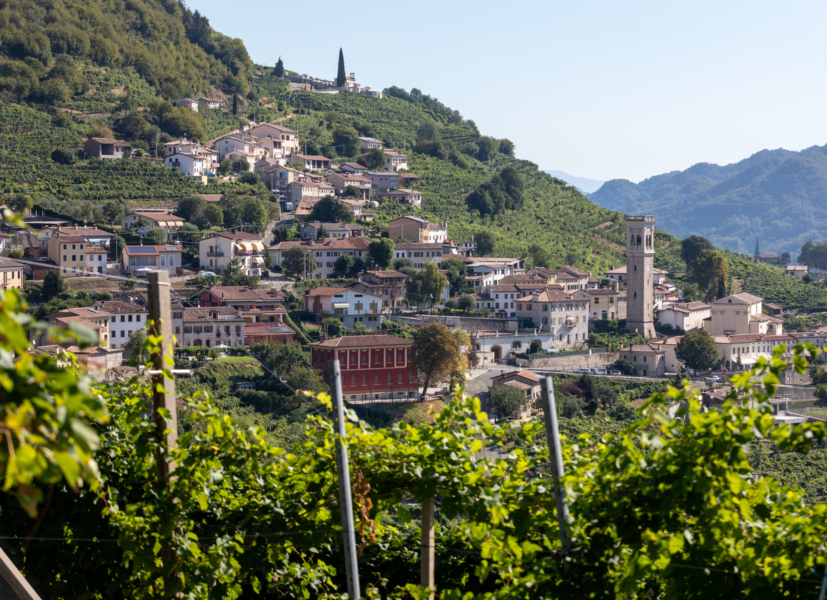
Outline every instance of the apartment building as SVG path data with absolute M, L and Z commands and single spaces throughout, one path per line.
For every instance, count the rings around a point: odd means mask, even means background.
M 268 156 L 268 150 L 256 137 L 241 133 L 234 133 L 218 138 L 214 144 L 214 149 L 219 152 L 221 162 L 227 158 L 234 159 L 228 155 L 234 152 L 241 152 L 250 161 L 251 165 Z
M 235 308 L 229 307 L 212 307 L 208 308 L 183 308 L 183 332 L 180 344 L 186 347 L 195 346 L 220 347 L 236 347 L 244 345 L 245 337 L 245 321 Z
M 388 226 L 389 238 L 396 240 L 405 239 L 411 242 L 438 244 L 442 244 L 446 242 L 448 238 L 448 221 L 441 225 L 430 222 L 426 219 L 410 216 L 404 216 L 393 219 L 388 222 Z
M 307 222 L 302 225 L 300 229 L 300 235 L 302 240 L 312 239 L 313 240 L 318 239 L 320 230 L 327 233 L 324 237 L 328 237 L 337 239 L 353 237 L 364 237 L 364 229 L 361 225 L 344 223 L 321 223 L 317 221 L 313 222 Z
M 369 200 L 372 187 L 370 179 L 359 174 L 342 172 L 344 173 L 333 173 L 328 178 L 329 183 L 333 186 L 337 196 L 341 196 L 344 192 L 346 188 L 351 187 L 358 189 L 361 193 L 360 200 Z
M 441 269 L 443 258 L 443 250 L 441 244 L 435 243 L 396 243 L 394 249 L 394 258 L 406 258 L 412 260 L 415 268 L 419 269 L 423 268 L 426 263 L 433 262 Z
M 214 233 L 199 242 L 199 263 L 202 269 L 217 272 L 230 263 L 233 258 L 237 258 L 245 275 L 260 276 L 263 270 L 269 268 L 265 263 L 265 249 L 260 236 L 243 231 L 231 230 L 232 231 Z
M 303 298 L 304 310 L 313 313 L 316 317 L 317 322 L 330 317 L 339 319 L 346 328 L 353 329 L 356 322 L 370 329 L 377 329 L 381 325 L 383 301 L 381 296 L 366 291 L 340 287 L 321 287 L 307 291 Z
M 293 153 L 298 151 L 299 147 L 299 137 L 297 132 L 277 124 L 263 123 L 248 130 L 246 133 L 259 139 L 261 143 L 266 144 L 269 140 L 273 143 L 278 142 L 283 150 L 284 156 L 288 156 Z
M 148 315 L 147 308 L 132 302 L 110 301 L 97 301 L 91 307 L 109 314 L 109 325 L 110 347 L 114 349 L 123 348 L 128 343 L 131 336 L 137 331 L 143 330 L 146 326 Z
M 0 283 L 0 289 L 23 289 L 23 279 L 25 266 L 10 259 L 6 258 L 0 258 L 0 273 L 2 273 L 2 283 Z
M 125 216 L 118 220 L 118 223 L 124 231 L 134 231 L 140 235 L 144 236 L 152 229 L 161 229 L 167 233 L 167 239 L 172 240 L 177 239 L 178 232 L 180 228 L 185 222 L 183 218 L 173 214 L 171 210 L 164 209 L 162 210 L 138 210 L 131 214 Z
M 588 299 L 571 293 L 563 292 L 543 291 L 524 296 L 515 301 L 515 316 L 521 319 L 532 321 L 534 327 L 542 331 L 553 333 L 558 347 L 568 348 L 585 343 L 588 337 L 589 305 Z
M 123 248 L 121 255 L 122 270 L 129 275 L 142 275 L 149 271 L 166 270 L 171 277 L 177 274 L 177 269 L 182 266 L 182 246 L 168 245 L 152 246 L 127 246 Z
M 364 260 L 367 256 L 367 251 L 369 243 L 364 237 L 350 237 L 348 238 L 334 239 L 326 238 L 315 241 L 309 240 L 301 242 L 282 242 L 270 248 L 270 254 L 274 265 L 281 266 L 284 254 L 289 249 L 296 246 L 304 247 L 313 253 L 317 265 L 317 269 L 307 274 L 308 278 L 317 279 L 330 278 L 335 272 L 334 265 L 338 257 L 346 254 Z

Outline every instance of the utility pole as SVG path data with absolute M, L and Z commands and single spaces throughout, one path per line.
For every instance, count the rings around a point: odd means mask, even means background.
M 165 376 L 163 371 L 172 369 L 166 362 L 173 359 L 171 304 L 171 289 L 168 270 L 149 272 L 148 301 L 148 316 L 152 324 L 149 330 L 150 335 L 162 337 L 159 351 L 151 355 L 153 369 L 150 373 L 153 379 L 153 403 L 156 432 L 162 443 L 161 448 L 156 455 L 156 469 L 159 485 L 165 485 L 170 474 L 175 468 L 174 463 L 166 461 L 169 451 L 177 445 L 177 417 L 175 383 L 174 378 Z M 161 409 L 168 413 L 168 419 L 162 414 Z
M 553 386 L 553 378 L 549 376 L 542 380 L 544 401 L 542 405 L 545 419 L 547 442 L 549 447 L 553 484 L 553 492 L 555 498 L 562 550 L 564 554 L 568 552 L 569 548 L 568 526 L 569 514 L 565 490 L 560 484 L 560 479 L 564 473 L 556 408 Z
M 339 360 L 335 359 L 329 362 L 329 374 L 331 389 L 331 394 L 335 402 L 337 463 L 339 498 L 348 592 L 349 599 L 360 600 L 360 590 L 356 549 L 348 455 L 345 444 L 346 434 L 342 387 L 342 379 Z
M 422 588 L 430 589 L 429 600 L 434 600 L 435 578 L 435 571 L 434 567 L 435 559 L 434 508 L 435 501 L 433 496 L 422 501 L 421 528 L 421 580 L 420 584 Z

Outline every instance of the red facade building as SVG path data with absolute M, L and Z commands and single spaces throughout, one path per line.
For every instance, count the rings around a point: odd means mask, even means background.
M 364 399 L 380 394 L 386 397 L 390 392 L 395 396 L 403 396 L 408 392 L 416 394 L 418 384 L 416 371 L 412 367 L 412 341 L 388 335 L 365 335 L 332 339 L 310 344 L 312 353 L 312 366 L 321 372 L 326 382 L 329 383 L 329 362 L 335 358 L 339 358 L 342 375 L 343 393 L 346 399 Z

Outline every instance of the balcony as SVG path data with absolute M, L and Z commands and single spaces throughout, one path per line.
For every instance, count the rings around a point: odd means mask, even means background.
M 212 252 L 207 252 L 207 256 L 210 257 L 224 257 L 226 252 L 222 251 L 210 251 Z

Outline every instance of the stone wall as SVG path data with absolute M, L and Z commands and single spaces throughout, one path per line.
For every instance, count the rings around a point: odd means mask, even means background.
M 433 323 L 441 323 L 445 325 L 450 329 L 459 328 L 467 332 L 482 331 L 503 331 L 516 330 L 518 324 L 516 320 L 483 318 L 473 317 L 463 317 L 432 315 L 417 315 L 412 317 L 397 315 L 392 315 L 390 319 L 397 322 L 409 325 L 419 325 Z
M 527 359 L 517 359 L 517 364 L 531 368 L 541 368 L 560 369 L 565 370 L 577 368 L 590 368 L 603 367 L 618 360 L 618 353 L 607 353 L 585 354 L 554 356 L 531 359 L 531 365 Z

